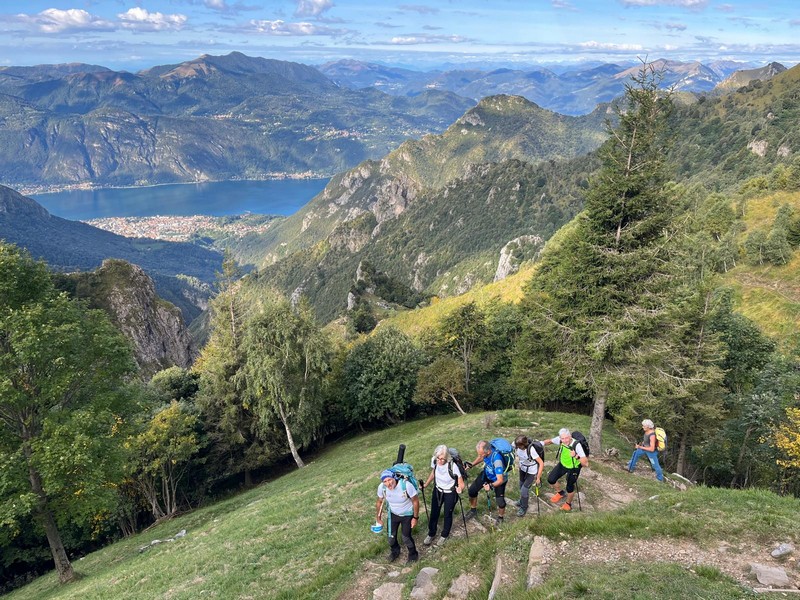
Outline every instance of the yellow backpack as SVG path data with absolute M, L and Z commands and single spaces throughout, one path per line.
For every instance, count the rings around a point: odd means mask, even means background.
M 667 444 L 667 435 L 664 429 L 660 427 L 655 427 L 654 431 L 657 439 L 656 450 L 659 451 L 665 451 Z

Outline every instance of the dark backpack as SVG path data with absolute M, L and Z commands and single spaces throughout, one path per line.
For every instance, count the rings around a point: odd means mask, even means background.
M 579 431 L 575 431 L 571 433 L 573 441 L 579 443 L 582 447 L 587 458 L 590 454 L 590 449 L 589 444 L 585 436 Z
M 538 456 L 543 462 L 545 457 L 545 449 L 542 443 L 537 441 L 533 441 L 527 448 L 527 452 L 529 460 L 533 461 L 535 460 L 531 451 L 531 448 L 533 448 Z
M 455 463 L 462 475 L 465 484 L 468 480 L 468 472 L 459 451 L 455 448 L 449 446 L 448 451 L 451 456 L 451 461 L 447 461 L 448 471 L 451 478 L 455 481 L 457 481 L 457 477 L 454 472 L 452 465 Z M 436 467 L 436 456 L 433 454 L 431 461 L 431 467 L 432 469 Z

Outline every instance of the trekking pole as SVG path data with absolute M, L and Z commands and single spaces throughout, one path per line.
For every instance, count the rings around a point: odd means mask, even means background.
M 428 521 L 429 522 L 430 522 L 430 518 L 429 516 L 426 498 L 425 496 L 424 485 L 421 486 L 421 487 L 424 506 L 425 507 L 426 517 Z M 435 490 L 434 493 L 436 493 Z
M 541 515 L 540 508 L 540 485 L 537 484 L 534 489 L 535 490 L 535 494 L 537 501 L 537 515 Z
M 464 513 L 462 500 L 460 494 L 456 497 L 458 497 L 459 504 L 462 516 L 464 526 L 465 530 L 465 536 L 468 541 L 468 536 L 466 520 L 465 513 Z

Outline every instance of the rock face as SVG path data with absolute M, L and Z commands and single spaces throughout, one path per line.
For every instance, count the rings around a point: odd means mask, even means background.
M 101 308 L 110 314 L 113 323 L 133 342 L 135 359 L 143 376 L 148 377 L 160 370 L 173 366 L 188 368 L 196 355 L 179 309 L 158 297 L 152 280 L 140 267 L 121 260 L 112 259 L 104 261 L 101 267 L 94 272 L 71 275 L 75 285 L 75 296 L 88 299 L 93 308 Z
M 543 241 L 541 237 L 534 235 L 523 235 L 510 241 L 502 248 L 495 275 L 493 281 L 499 281 L 518 270 L 520 262 L 526 257 L 531 254 L 539 251 L 543 245 Z

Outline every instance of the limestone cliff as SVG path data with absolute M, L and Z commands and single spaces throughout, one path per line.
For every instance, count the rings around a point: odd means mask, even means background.
M 187 368 L 191 365 L 196 353 L 179 309 L 158 297 L 153 281 L 140 267 L 122 260 L 110 259 L 104 261 L 101 267 L 93 272 L 66 275 L 66 287 L 78 297 L 87 299 L 92 307 L 105 310 L 110 316 L 112 321 L 133 344 L 135 358 L 142 376 L 146 378 L 158 371 L 173 366 Z

